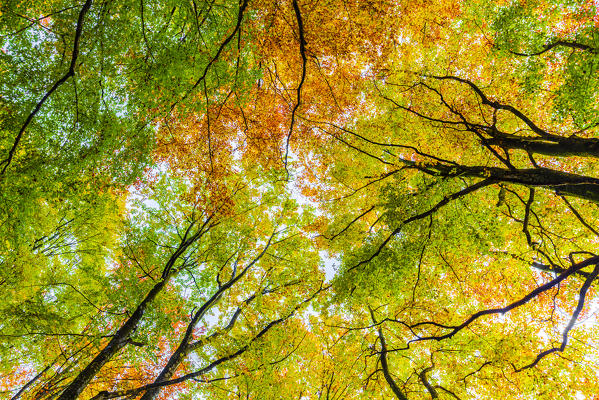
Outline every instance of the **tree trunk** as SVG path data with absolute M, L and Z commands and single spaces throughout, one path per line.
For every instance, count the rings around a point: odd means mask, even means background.
M 126 345 L 128 340 L 137 327 L 147 307 L 161 291 L 169 279 L 165 279 L 156 284 L 150 291 L 138 306 L 135 311 L 118 330 L 109 342 L 100 352 L 87 366 L 69 385 L 61 394 L 58 400 L 72 400 L 76 399 L 100 370 L 120 349 Z

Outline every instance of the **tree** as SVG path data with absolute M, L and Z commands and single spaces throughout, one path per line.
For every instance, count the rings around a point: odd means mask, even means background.
M 511 75 L 523 57 L 539 57 L 546 53 L 523 55 L 521 50 L 506 49 L 497 27 L 485 30 L 478 9 L 462 10 L 459 23 L 447 28 L 481 37 L 465 54 L 460 43 L 451 43 L 429 55 L 424 43 L 417 47 L 415 37 L 407 37 L 406 44 L 432 63 L 409 64 L 414 55 L 406 52 L 396 68 L 377 77 L 372 90 L 378 113 L 350 125 L 319 121 L 320 128 L 340 143 L 322 157 L 344 161 L 327 161 L 330 184 L 343 188 L 332 207 L 347 210 L 323 235 L 334 251 L 345 255 L 345 273 L 338 278 L 341 292 L 354 307 L 371 309 L 371 324 L 359 319 L 343 328 L 370 332 L 378 346 L 380 367 L 373 367 L 397 398 L 407 398 L 415 390 L 433 397 L 492 397 L 495 384 L 504 396 L 528 393 L 552 398 L 563 386 L 540 385 L 538 379 L 582 391 L 593 364 L 567 364 L 570 355 L 592 352 L 586 331 L 573 329 L 586 306 L 587 296 L 597 273 L 597 257 L 594 253 L 597 188 L 595 158 L 596 126 L 589 120 L 581 124 L 573 109 L 571 120 L 564 113 L 563 105 L 584 91 L 582 80 L 540 80 L 545 87 L 528 86 L 529 75 Z M 545 50 L 572 51 L 574 56 L 552 61 L 552 72 L 580 68 L 594 55 L 594 45 L 548 38 Z M 580 31 L 570 35 L 589 35 L 589 13 L 583 9 L 578 15 Z M 353 157 L 358 167 L 351 171 L 343 157 Z M 498 22 L 514 10 L 507 6 L 499 15 Z M 491 324 L 493 315 L 502 315 L 498 327 Z M 559 10 L 542 9 L 554 19 Z M 471 367 L 474 360 L 478 360 L 479 369 Z M 556 359 L 562 351 L 569 355 Z M 429 372 L 437 371 L 433 381 Z M 547 91 L 548 82 L 556 84 Z
M 599 45 L 596 4 L 584 1 L 519 3 L 351 1 L 197 1 L 139 2 L 54 0 L 6 3 L 1 7 L 0 98 L 0 235 L 1 389 L 14 399 L 205 398 L 577 398 L 596 391 L 595 284 L 599 269 L 596 251 L 599 196 L 596 69 Z

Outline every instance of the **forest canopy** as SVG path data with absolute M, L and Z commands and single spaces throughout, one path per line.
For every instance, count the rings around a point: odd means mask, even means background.
M 400 399 L 595 399 L 599 390 L 599 293 L 599 3 L 591 0 L 523 1 L 181 0 L 150 1 L 88 0 L 5 0 L 0 9 L 0 395 L 10 399 Z

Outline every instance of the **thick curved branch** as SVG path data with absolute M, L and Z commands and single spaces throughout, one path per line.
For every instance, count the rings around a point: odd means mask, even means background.
M 512 170 L 495 167 L 454 165 L 434 164 L 419 164 L 406 160 L 401 160 L 417 169 L 432 176 L 455 177 L 468 177 L 489 178 L 499 182 L 511 183 L 531 187 L 541 187 L 553 190 L 556 194 L 581 198 L 599 204 L 599 179 L 587 176 L 564 172 L 542 167 L 527 169 L 520 169 Z
M 381 343 L 381 348 L 379 360 L 380 360 L 383 374 L 389 386 L 393 392 L 396 398 L 400 400 L 408 400 L 405 394 L 401 390 L 391 375 L 387 357 L 388 352 L 382 329 L 380 325 L 378 325 L 378 336 Z M 377 324 L 377 322 L 374 315 L 374 311 L 369 307 L 370 314 L 374 324 Z
M 596 53 L 597 49 L 588 45 L 572 41 L 564 40 L 558 40 L 554 42 L 546 45 L 539 51 L 531 53 L 525 53 L 508 50 L 511 54 L 528 57 L 541 55 L 548 51 L 549 51 L 556 47 L 564 47 L 573 49 L 577 50 L 588 51 L 592 53 Z
M 431 385 L 431 384 L 428 379 L 427 374 L 429 372 L 434 368 L 434 362 L 433 365 L 429 367 L 426 368 L 419 373 L 418 374 L 419 378 L 427 390 L 430 394 L 432 399 L 438 399 L 439 397 L 438 393 L 436 389 L 436 386 Z
M 553 264 L 549 265 L 550 264 L 544 264 L 541 262 L 537 261 L 533 261 L 532 266 L 533 267 L 539 270 L 555 274 L 555 273 L 559 274 L 564 273 L 565 269 L 557 265 Z M 590 273 L 585 271 L 577 271 L 576 275 L 586 278 L 590 275 Z
M 479 311 L 470 317 L 461 324 L 456 326 L 450 326 L 439 324 L 435 322 L 421 322 L 410 326 L 412 328 L 429 325 L 439 327 L 445 329 L 451 329 L 451 331 L 442 335 L 435 335 L 419 337 L 410 342 L 417 342 L 421 341 L 434 340 L 438 341 L 450 338 L 483 316 L 497 314 L 504 314 L 527 303 L 542 293 L 553 288 L 572 275 L 578 272 L 584 268 L 591 265 L 599 265 L 599 256 L 594 256 L 571 266 L 554 279 L 535 289 L 519 300 L 514 302 L 503 308 L 496 308 Z M 591 275 L 585 282 L 585 284 L 592 282 Z M 584 297 L 581 289 L 581 296 L 584 301 Z M 599 267 L 595 269 L 599 274 Z
M 573 327 L 584 306 L 584 303 L 587 292 L 593 282 L 599 274 L 599 264 L 596 264 L 595 268 L 585 281 L 579 293 L 579 298 L 578 303 L 572 315 L 568 324 L 562 334 L 562 341 L 560 346 L 549 349 L 539 353 L 534 361 L 529 364 L 514 370 L 517 372 L 534 367 L 546 356 L 555 352 L 563 352 L 567 345 L 569 332 Z
M 531 154 L 541 154 L 556 157 L 588 157 L 599 158 L 599 139 L 595 138 L 583 138 L 575 136 L 569 136 L 565 137 L 557 135 L 553 135 L 549 134 L 541 138 L 522 136 L 500 132 L 496 129 L 491 129 L 485 128 L 484 131 L 492 137 L 483 140 L 483 144 L 498 146 L 508 149 L 516 149 L 523 150 Z
M 292 109 L 290 126 L 286 141 L 284 161 L 285 170 L 287 168 L 288 158 L 290 139 L 294 129 L 296 111 L 300 107 L 301 101 L 301 90 L 305 80 L 306 74 L 307 59 L 305 45 L 306 43 L 304 35 L 304 28 L 301 14 L 297 0 L 293 0 L 293 6 L 298 26 L 298 31 L 300 46 L 300 53 L 302 60 L 302 72 L 300 81 L 296 90 L 297 94 L 296 103 Z
M 54 84 L 41 99 L 30 113 L 21 127 L 8 154 L 7 158 L 0 163 L 0 165 L 4 165 L 0 172 L 0 176 L 4 174 L 12 161 L 19 144 L 28 126 L 50 96 L 71 77 L 75 75 L 75 69 L 79 52 L 80 38 L 82 34 L 84 18 L 91 6 L 93 0 L 87 0 L 80 12 L 78 18 L 70 64 L 68 71 L 58 80 Z

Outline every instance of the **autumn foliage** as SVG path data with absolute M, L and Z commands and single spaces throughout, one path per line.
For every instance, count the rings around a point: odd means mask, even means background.
M 599 274 L 599 163 L 599 25 L 597 1 L 339 1 L 269 0 L 153 2 L 34 0 L 0 4 L 0 394 L 11 399 L 339 399 L 557 399 L 592 398 L 597 391 L 597 278 Z

